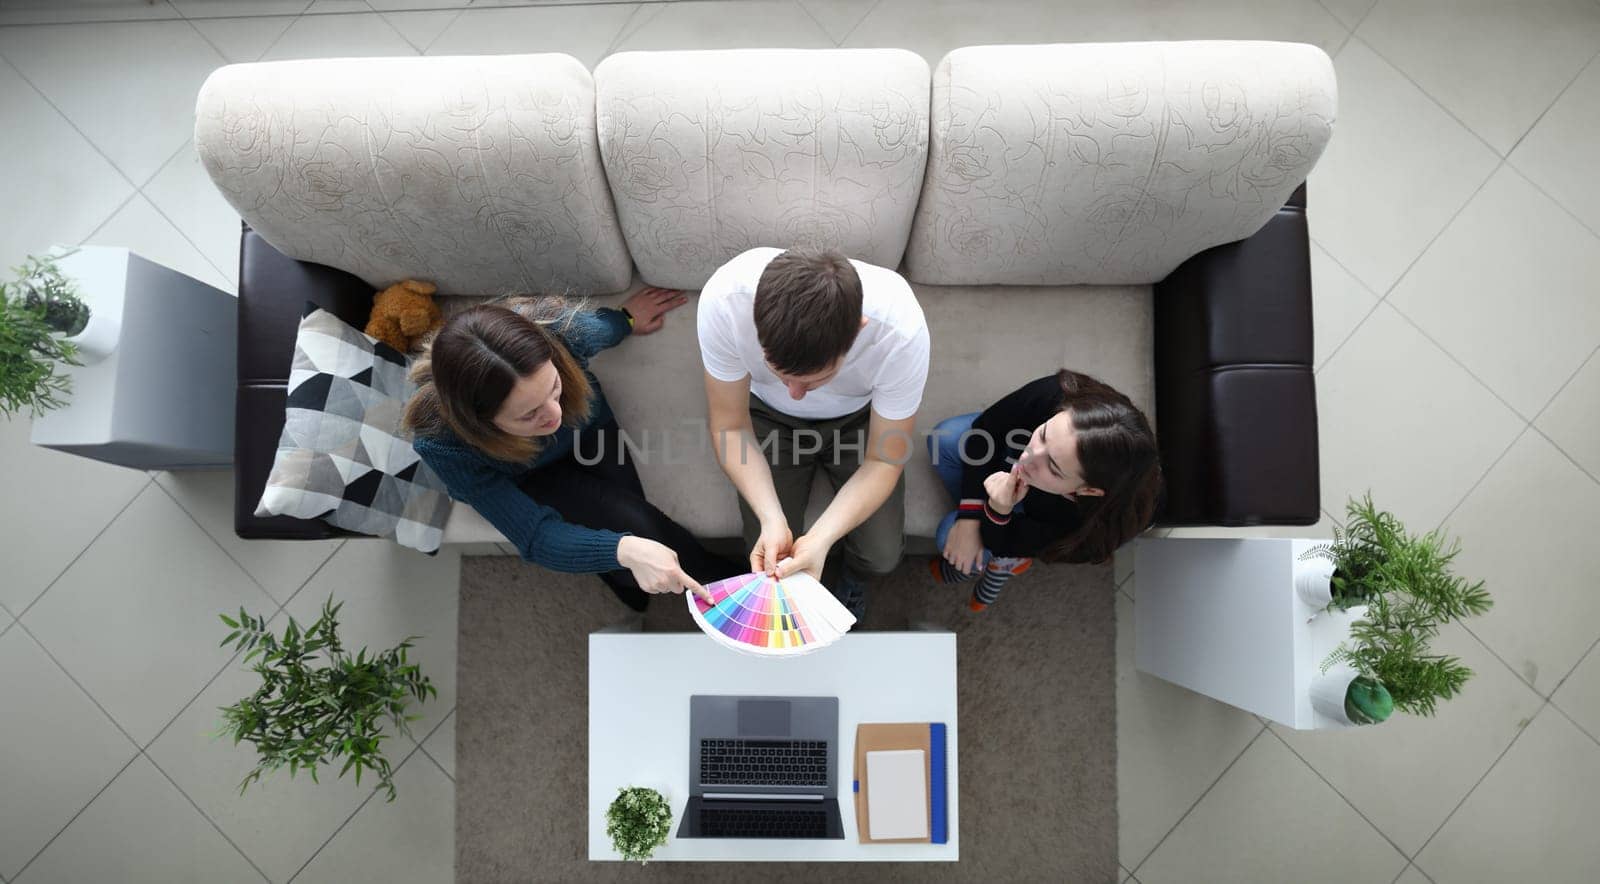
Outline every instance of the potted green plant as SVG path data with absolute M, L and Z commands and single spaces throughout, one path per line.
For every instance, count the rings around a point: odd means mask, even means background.
M 1384 721 L 1393 710 L 1424 716 L 1434 715 L 1438 701 L 1454 697 L 1474 673 L 1454 656 L 1431 654 L 1430 641 L 1438 626 L 1395 614 L 1397 609 L 1405 607 L 1405 603 L 1394 604 L 1388 596 L 1379 595 L 1371 601 L 1365 617 L 1352 624 L 1350 639 L 1334 651 L 1323 665 L 1321 677 L 1313 681 L 1312 702 L 1324 715 L 1353 724 L 1372 724 Z
M 412 698 L 421 703 L 438 692 L 416 664 L 407 662 L 407 652 L 416 636 L 410 636 L 390 650 L 370 655 L 365 647 L 352 657 L 339 640 L 337 615 L 341 607 L 328 598 L 317 621 L 305 630 L 291 617 L 281 639 L 268 631 L 265 618 L 251 617 L 241 607 L 237 619 L 222 614 L 221 621 L 233 630 L 220 644 L 247 651 L 244 662 L 260 657 L 253 670 L 262 677 L 262 685 L 253 695 L 221 709 L 226 727 L 214 736 L 232 735 L 235 744 L 247 740 L 257 747 L 257 764 L 239 785 L 241 794 L 265 772 L 288 766 L 291 777 L 304 768 L 316 783 L 318 766 L 345 758 L 338 777 L 353 769 L 357 785 L 364 769 L 374 772 L 390 803 L 396 798 L 391 766 L 380 745 L 390 737 L 379 730 L 386 718 L 403 734 L 409 735 L 409 723 L 421 716 L 404 714 Z M 312 665 L 320 652 L 327 665 Z
M 1311 689 L 1313 705 L 1323 714 L 1343 723 L 1358 725 L 1378 724 L 1388 719 L 1394 710 L 1393 697 L 1381 682 L 1350 667 L 1331 666 L 1323 670 L 1323 676 L 1313 680 Z
M 69 280 L 62 276 L 53 259 L 30 256 L 24 265 L 13 270 L 19 278 L 10 284 L 0 283 L 0 412 L 9 416 L 26 409 L 34 416 L 65 405 L 71 390 L 71 377 L 57 372 L 58 365 L 82 365 L 78 337 L 89 323 L 90 314 Z
M 1350 638 L 1330 655 L 1312 686 L 1312 702 L 1325 715 L 1357 725 L 1383 722 L 1393 710 L 1424 716 L 1433 716 L 1438 701 L 1454 697 L 1473 673 L 1456 658 L 1432 653 L 1430 644 L 1444 623 L 1485 613 L 1493 604 L 1481 581 L 1472 584 L 1449 569 L 1459 552 L 1459 541 L 1448 541 L 1439 529 L 1414 537 L 1391 514 L 1376 511 L 1369 497 L 1349 509 L 1359 515 L 1371 545 L 1355 559 L 1364 614 L 1350 626 Z
M 18 278 L 17 284 L 26 306 L 43 312 L 46 323 L 69 339 L 82 334 L 89 324 L 92 311 L 79 295 L 75 283 L 63 275 L 57 263 L 60 258 L 68 257 L 77 250 L 69 250 L 56 255 L 42 257 L 29 255 L 22 266 L 12 269 Z
M 672 820 L 672 811 L 667 799 L 657 790 L 643 787 L 632 786 L 619 789 L 619 794 L 608 807 L 606 832 L 623 859 L 645 863 L 653 856 L 654 850 L 667 842 Z
M 1364 603 L 1381 589 L 1378 585 L 1384 564 L 1410 541 L 1402 524 L 1390 513 L 1377 510 L 1368 494 L 1360 500 L 1351 499 L 1347 504 L 1345 526 L 1334 525 L 1332 542 L 1317 545 L 1301 555 L 1295 574 L 1295 587 L 1302 600 L 1318 611 L 1332 608 L 1342 610 Z

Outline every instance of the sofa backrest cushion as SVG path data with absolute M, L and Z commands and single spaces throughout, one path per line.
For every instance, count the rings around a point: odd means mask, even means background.
M 570 55 L 544 54 L 449 58 L 332 59 L 233 65 L 216 70 L 202 87 L 197 104 L 196 148 L 208 172 L 225 197 L 257 233 L 287 256 L 343 269 L 381 288 L 408 277 L 432 281 L 445 293 L 616 292 L 629 286 L 631 265 L 599 163 L 595 134 L 593 81 L 588 71 Z
M 909 278 L 922 284 L 1153 284 L 1200 250 L 1249 237 L 1267 222 L 1308 174 L 1329 140 L 1337 106 L 1333 65 L 1323 50 L 1304 44 L 1243 41 L 968 47 L 953 51 L 940 62 L 933 79 L 930 159 L 905 264 Z
M 901 262 L 926 164 L 930 78 L 926 62 L 904 49 L 863 50 L 754 50 L 620 53 L 604 60 L 595 71 L 600 150 L 627 242 L 643 281 L 656 286 L 697 289 L 728 259 L 754 246 L 834 248 L 857 260 L 893 268 Z

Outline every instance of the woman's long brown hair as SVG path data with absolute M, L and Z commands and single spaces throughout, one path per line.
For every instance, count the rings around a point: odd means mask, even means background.
M 564 425 L 580 425 L 588 418 L 590 386 L 583 371 L 558 337 L 578 310 L 563 299 L 518 297 L 477 305 L 451 317 L 427 342 L 410 370 L 410 379 L 420 387 L 407 404 L 402 426 L 414 435 L 429 436 L 447 428 L 468 445 L 493 458 L 514 463 L 531 462 L 543 447 L 543 439 L 506 434 L 492 420 L 517 382 L 552 361 L 562 382 L 561 405 Z
M 1109 559 L 1115 550 L 1148 527 L 1154 516 L 1163 482 L 1156 439 L 1146 418 L 1125 395 L 1091 376 L 1063 369 L 1056 375 L 1064 397 L 1060 410 L 1070 412 L 1085 484 L 1105 490 L 1104 497 L 1079 496 L 1076 500 L 1083 521 L 1073 533 L 1047 547 L 1038 557 L 1051 562 L 1099 563 Z

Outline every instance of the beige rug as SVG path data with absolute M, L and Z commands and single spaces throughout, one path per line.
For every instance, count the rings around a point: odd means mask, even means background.
M 898 573 L 874 585 L 864 629 L 901 629 L 911 622 L 931 622 L 958 632 L 961 818 L 959 863 L 748 864 L 744 863 L 592 863 L 587 860 L 587 634 L 625 618 L 627 612 L 594 576 L 554 574 L 510 557 L 463 558 L 459 626 L 456 822 L 457 878 L 462 882 L 692 881 L 700 884 L 761 882 L 1117 882 L 1114 585 L 1110 566 L 1039 566 L 1013 580 L 998 603 L 980 615 L 965 610 L 968 587 L 935 586 L 927 575 L 926 558 L 910 558 Z M 644 626 L 647 631 L 690 631 L 696 629 L 680 601 L 653 604 Z

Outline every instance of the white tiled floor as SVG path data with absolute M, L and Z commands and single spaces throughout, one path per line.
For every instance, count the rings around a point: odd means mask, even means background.
M 1352 735 L 1290 732 L 1134 671 L 1129 641 L 1138 581 L 1126 556 L 1118 560 L 1120 860 L 1131 881 L 1597 881 L 1593 820 L 1600 815 L 1600 557 L 1586 532 L 1600 521 L 1600 60 L 1600 3 L 1595 0 L 1215 0 L 998 0 L 981 5 L 950 0 L 738 0 L 587 4 L 468 0 L 0 0 L 0 151 L 6 156 L 0 267 L 55 241 L 120 243 L 221 287 L 236 283 L 237 218 L 211 187 L 190 146 L 193 94 L 212 67 L 228 62 L 329 55 L 567 51 L 592 65 L 614 50 L 726 46 L 907 46 L 935 62 L 949 48 L 975 43 L 1240 37 L 1309 41 L 1334 54 L 1341 95 L 1339 125 L 1310 185 L 1325 511 L 1340 515 L 1346 496 L 1368 490 L 1418 529 L 1441 525 L 1462 538 L 1461 572 L 1486 579 L 1498 606 L 1442 641 L 1479 675 L 1433 720 L 1405 720 Z M 380 543 L 251 544 L 233 537 L 228 473 L 145 475 L 30 447 L 26 418 L 0 423 L 0 779 L 0 881 L 448 881 L 453 853 L 456 550 L 432 560 Z M 348 781 L 273 780 L 238 796 L 248 757 L 212 733 L 216 708 L 245 695 L 252 678 L 220 648 L 215 613 L 237 606 L 307 620 L 337 591 L 353 643 L 390 643 L 409 633 L 441 694 L 394 752 L 400 798 L 391 806 Z

